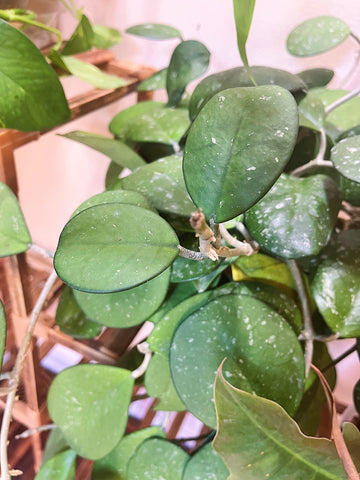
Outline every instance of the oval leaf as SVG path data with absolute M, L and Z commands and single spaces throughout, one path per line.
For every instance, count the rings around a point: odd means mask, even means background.
M 122 41 L 122 36 L 120 32 L 116 29 L 101 25 L 93 25 L 92 27 L 93 33 L 92 46 L 101 49 L 108 49 Z
M 0 92 L 0 127 L 13 128 L 24 131 L 34 131 L 49 128 L 64 122 L 70 117 L 70 111 L 64 93 L 63 88 L 55 72 L 32 42 L 22 32 L 0 19 L 0 81 L 1 85 Z M 24 70 L 26 64 L 26 75 Z
M 291 94 L 283 88 L 275 86 L 264 86 L 260 87 L 228 89 L 218 93 L 206 104 L 195 120 L 190 130 L 186 144 L 184 156 L 184 175 L 187 188 L 195 204 L 204 211 L 205 215 L 217 222 L 226 221 L 244 212 L 260 199 L 271 187 L 283 170 L 294 148 L 298 127 L 298 113 L 295 101 Z
M 343 139 L 332 148 L 330 158 L 337 170 L 344 176 L 350 180 L 360 183 L 360 134 Z
M 39 471 L 35 476 L 34 480 L 47 480 L 52 478 L 58 480 L 74 480 L 75 476 L 76 454 L 73 450 L 67 449 L 66 451 L 59 453 L 50 459 L 45 463 L 41 467 Z
M 200 42 L 192 40 L 188 40 L 180 43 L 175 49 L 173 53 L 168 67 L 167 74 L 166 88 L 168 95 L 168 102 L 169 106 L 176 106 L 180 101 L 188 83 L 204 74 L 208 67 L 209 63 L 210 53 L 206 47 Z
M 351 33 L 350 29 L 346 23 L 336 17 L 326 16 L 322 16 L 307 20 L 296 27 L 289 35 L 287 41 L 287 48 L 291 54 L 300 57 L 304 57 L 316 55 L 322 53 L 331 49 L 343 42 Z
M 126 328 L 142 323 L 156 311 L 161 304 L 165 297 L 168 289 L 170 274 L 170 270 L 166 269 L 163 273 L 151 280 L 137 287 L 125 291 L 106 294 L 97 294 L 78 291 L 74 291 L 75 299 L 89 319 L 109 327 L 118 328 Z
M 326 86 L 332 79 L 334 75 L 334 71 L 329 69 L 321 68 L 313 68 L 311 69 L 305 70 L 298 73 L 297 76 L 301 78 L 305 83 L 309 89 Z
M 152 23 L 146 23 L 133 26 L 127 29 L 126 32 L 134 35 L 151 39 L 157 40 L 161 40 L 173 38 L 181 38 L 181 33 L 175 28 L 168 25 Z
M 29 247 L 31 243 L 31 238 L 22 212 L 17 198 L 10 188 L 4 183 L 0 182 L 0 257 L 14 255 L 26 251 Z
M 215 385 L 215 402 L 217 411 L 219 426 L 218 432 L 213 443 L 214 448 L 222 458 L 231 473 L 231 480 L 276 478 L 276 480 L 286 480 L 294 477 L 294 471 L 299 478 L 313 478 L 319 480 L 346 480 L 347 476 L 337 453 L 334 443 L 329 440 L 322 438 L 305 437 L 300 431 L 297 425 L 280 406 L 271 401 L 237 389 L 228 383 L 219 370 Z
M 94 460 L 103 457 L 111 451 L 123 436 L 127 422 L 129 405 L 134 382 L 130 371 L 103 365 L 86 364 L 75 366 L 62 371 L 51 384 L 48 394 L 48 409 L 52 419 L 62 431 L 69 444 L 80 456 Z
M 246 223 L 254 239 L 265 249 L 284 258 L 297 258 L 309 255 L 316 255 L 328 242 L 336 222 L 337 216 L 341 203 L 341 198 L 336 184 L 329 177 L 322 175 L 316 175 L 305 178 L 291 177 L 283 174 L 267 195 L 256 205 L 246 213 Z
M 213 400 L 213 387 L 217 368 L 225 357 L 228 359 L 225 364 L 226 376 L 237 386 L 256 394 L 264 396 L 280 403 L 293 415 L 302 399 L 304 379 L 304 365 L 302 349 L 294 332 L 284 319 L 271 308 L 255 298 L 248 296 L 227 295 L 219 298 L 209 303 L 182 322 L 173 336 L 170 353 L 170 364 L 173 380 L 180 397 L 190 412 L 212 428 L 216 428 L 216 418 Z
M 182 448 L 163 439 L 159 438 L 152 438 L 146 440 L 139 446 L 129 463 L 127 471 L 127 476 L 128 480 L 158 479 L 166 480 L 182 480 L 182 476 L 185 465 L 189 457 L 187 453 Z
M 178 255 L 178 240 L 175 233 L 167 223 L 161 217 L 150 211 L 136 206 L 123 204 L 106 204 L 95 206 L 79 213 L 68 222 L 61 233 L 54 259 L 54 266 L 60 278 L 74 288 L 85 291 L 104 293 L 124 290 L 141 284 L 158 275 L 168 267 Z
M 212 447 L 211 443 L 208 443 L 192 456 L 186 466 L 184 473 L 183 480 L 228 480 L 229 472 L 221 458 Z

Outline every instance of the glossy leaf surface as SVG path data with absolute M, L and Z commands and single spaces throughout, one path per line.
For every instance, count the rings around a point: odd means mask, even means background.
M 219 430 L 212 445 L 222 458 L 231 473 L 229 480 L 239 480 L 265 478 L 275 478 L 279 480 L 284 480 L 290 478 L 311 478 L 319 480 L 346 480 L 347 476 L 332 441 L 324 439 L 303 436 L 296 424 L 280 406 L 271 401 L 237 389 L 228 383 L 220 372 L 217 376 L 215 386 L 215 402 L 218 416 Z M 236 454 L 232 454 L 235 448 Z
M 139 86 L 137 90 L 140 91 L 148 91 L 155 90 L 166 89 L 167 67 L 156 72 L 148 78 L 142 81 Z
M 358 229 L 341 232 L 334 240 L 334 247 L 330 245 L 323 260 L 318 268 L 311 287 L 315 301 L 326 322 L 334 332 L 338 332 L 343 337 L 355 337 L 360 336 L 359 307 L 360 297 L 360 237 Z
M 172 55 L 167 71 L 166 87 L 168 95 L 168 102 L 169 106 L 175 106 L 179 103 L 188 84 L 193 80 L 199 77 L 205 73 L 209 64 L 210 53 L 206 47 L 200 42 L 192 40 L 188 40 L 180 43 L 175 49 Z
M 4 351 L 5 351 L 6 337 L 7 329 L 6 322 L 6 318 L 4 308 L 2 303 L 0 300 L 0 369 L 1 371 L 2 366 Z
M 124 141 L 139 142 L 152 142 L 168 144 L 172 145 L 177 144 L 185 133 L 189 125 L 188 112 L 184 109 L 175 109 L 166 107 L 163 103 L 155 101 L 147 101 L 138 103 L 119 113 L 112 119 L 109 127 L 111 132 Z
M 68 449 L 63 452 L 57 454 L 42 465 L 39 471 L 35 476 L 34 480 L 47 480 L 51 479 L 62 480 L 74 480 L 75 476 L 76 453 L 72 450 Z
M 216 371 L 223 359 L 227 358 L 225 365 L 225 375 L 237 386 L 256 394 L 265 396 L 279 402 L 291 413 L 295 413 L 303 394 L 304 368 L 302 350 L 294 332 L 284 319 L 272 309 L 262 302 L 247 295 L 227 295 L 214 300 L 185 319 L 180 325 L 173 336 L 170 353 L 170 364 L 173 380 L 180 397 L 190 412 L 212 428 L 216 428 L 216 418 L 213 401 L 213 388 Z
M 104 293 L 125 290 L 143 283 L 158 275 L 168 267 L 178 255 L 178 240 L 175 233 L 171 228 L 161 217 L 150 211 L 136 206 L 124 204 L 106 204 L 92 207 L 78 214 L 67 223 L 61 234 L 54 259 L 54 266 L 60 278 L 74 288 L 85 291 Z
M 332 79 L 334 75 L 334 71 L 329 69 L 321 68 L 313 68 L 311 69 L 305 70 L 298 73 L 297 72 L 297 76 L 301 78 L 305 83 L 309 89 L 326 86 Z
M 155 312 L 161 304 L 165 297 L 168 289 L 170 274 L 169 268 L 162 273 L 144 284 L 121 292 L 97 294 L 78 291 L 74 291 L 75 298 L 82 309 L 90 319 L 100 323 L 100 324 L 115 328 L 125 328 L 137 325 L 143 322 Z
M 337 170 L 344 176 L 350 180 L 360 183 L 360 135 L 353 136 L 343 139 L 332 148 L 330 158 Z
M 203 209 L 205 215 L 218 223 L 231 219 L 247 210 L 263 196 L 271 187 L 283 170 L 294 148 L 298 127 L 298 115 L 296 103 L 291 94 L 283 88 L 275 86 L 229 89 L 218 93 L 206 104 L 195 120 L 190 130 L 185 148 L 184 159 L 184 177 L 190 195 L 197 206 Z
M 130 459 L 134 454 L 140 444 L 147 439 L 154 436 L 163 437 L 164 435 L 163 431 L 157 427 L 150 427 L 130 434 L 123 437 L 118 444 L 109 454 L 102 458 L 95 461 L 93 466 L 91 480 L 123 480 L 127 478 L 126 475 L 127 467 Z
M 51 417 L 62 431 L 70 446 L 81 456 L 94 460 L 102 457 L 109 453 L 117 444 L 123 436 L 127 422 L 129 405 L 134 382 L 129 371 L 114 367 L 90 364 L 83 364 L 66 369 L 56 376 L 50 387 L 48 394 L 48 409 Z
M 204 78 L 197 86 L 192 94 L 189 107 L 190 117 L 193 120 L 205 104 L 217 93 L 228 88 L 243 87 L 252 87 L 253 83 L 247 71 L 244 67 L 238 67 L 210 75 Z M 298 76 L 284 70 L 261 66 L 251 66 L 251 73 L 257 84 L 258 85 L 278 85 L 294 93 L 302 91 L 306 91 L 307 87 L 303 80 Z
M 172 38 L 181 38 L 181 33 L 175 28 L 168 25 L 152 23 L 142 24 L 133 26 L 127 29 L 126 32 L 138 36 L 156 40 L 160 40 Z
M 330 178 L 323 175 L 316 175 L 305 178 L 291 177 L 283 174 L 267 195 L 255 206 L 246 213 L 246 223 L 254 239 L 265 249 L 284 258 L 297 258 L 309 255 L 316 255 L 328 242 L 335 224 L 341 201 L 340 195 L 336 184 Z
M 170 156 L 158 160 L 138 169 L 130 175 L 121 180 L 121 184 L 122 188 L 139 192 L 147 198 L 154 206 L 158 211 L 177 214 L 177 215 L 189 217 L 196 208 L 190 198 L 185 186 L 182 168 L 182 158 L 179 156 Z
M 1 84 L 0 95 L 0 127 L 13 128 L 24 131 L 34 131 L 49 128 L 66 121 L 71 116 L 62 86 L 56 74 L 52 68 L 46 61 L 43 55 L 27 37 L 17 29 L 0 19 L 0 41 L 1 45 L 0 56 L 0 80 Z
M 296 56 L 302 57 L 313 56 L 331 49 L 343 42 L 348 37 L 351 32 L 347 24 L 338 18 L 329 16 L 322 16 L 307 20 L 296 27 L 289 35 L 287 41 L 287 47 L 290 53 Z
M 93 338 L 100 334 L 102 326 L 95 322 L 89 320 L 79 306 L 74 297 L 73 292 L 67 285 L 61 295 L 57 309 L 55 320 L 61 331 L 66 334 L 78 338 Z
M 228 480 L 229 472 L 221 458 L 215 451 L 210 443 L 208 443 L 203 447 L 194 455 L 190 459 L 186 466 L 184 473 L 183 480 Z
M 252 20 L 255 4 L 255 0 L 233 0 L 234 16 L 237 35 L 237 44 L 241 59 L 245 67 L 249 68 L 249 65 L 246 50 L 246 44 Z
M 85 15 L 81 15 L 79 22 L 75 30 L 70 38 L 66 43 L 62 51 L 62 55 L 72 55 L 86 51 L 91 49 L 93 45 L 93 30 L 91 24 L 89 20 Z
M 0 257 L 18 254 L 27 250 L 31 243 L 31 238 L 22 212 L 20 208 L 18 200 L 10 188 L 4 183 L 0 182 Z
M 120 32 L 116 29 L 101 25 L 92 25 L 93 34 L 92 45 L 97 48 L 102 49 L 108 49 L 122 41 L 122 36 Z
M 145 161 L 133 150 L 125 144 L 118 140 L 95 134 L 81 131 L 75 131 L 62 135 L 66 138 L 76 141 L 94 149 L 107 156 L 115 163 L 123 168 L 128 168 L 132 170 L 145 164 Z
M 146 439 L 137 449 L 134 454 L 129 463 L 127 471 L 127 476 L 128 480 L 151 480 L 155 479 L 170 480 L 182 480 L 182 476 L 185 465 L 189 457 L 187 453 L 182 448 L 163 439 L 160 438 Z
M 323 104 L 319 98 L 308 93 L 305 98 L 300 101 L 298 106 L 299 110 L 299 122 L 300 126 L 309 128 L 311 129 L 320 130 L 323 128 L 325 119 L 325 112 Z

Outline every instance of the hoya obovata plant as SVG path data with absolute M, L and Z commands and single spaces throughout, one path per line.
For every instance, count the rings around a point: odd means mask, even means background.
M 31 317 L 28 336 L 32 333 L 41 305 L 58 275 L 66 284 L 58 305 L 56 322 L 65 333 L 87 339 L 98 335 L 103 327 L 127 328 L 148 321 L 154 325 L 149 337 L 137 347 L 145 359 L 133 370 L 96 364 L 76 365 L 59 373 L 48 391 L 48 410 L 57 427 L 52 431 L 37 479 L 74 479 L 76 456 L 94 460 L 92 479 L 250 479 L 277 478 L 356 479 L 359 462 L 359 432 L 353 424 L 346 424 L 340 433 L 330 389 L 335 385 L 335 364 L 330 357 L 325 343 L 332 338 L 356 338 L 360 335 L 359 308 L 360 285 L 359 270 L 360 236 L 356 226 L 360 194 L 360 121 L 358 91 L 328 90 L 333 71 L 321 67 L 296 74 L 263 66 L 249 66 L 245 48 L 256 1 L 233 0 L 238 44 L 243 66 L 205 77 L 190 95 L 185 92 L 188 84 L 206 73 L 210 54 L 205 46 L 194 40 L 183 40 L 179 31 L 166 25 L 146 24 L 130 28 L 127 33 L 155 39 L 180 38 L 167 67 L 142 83 L 138 90 L 166 89 L 168 102 L 146 101 L 119 112 L 109 124 L 113 139 L 77 130 L 63 136 L 96 149 L 112 159 L 105 180 L 106 190 L 80 205 L 64 227 L 54 257 L 54 271 L 47 282 Z M 0 64 L 8 94 L 0 100 L 2 126 L 28 131 L 47 128 L 68 118 L 68 107 L 56 75 L 33 44 L 5 21 L 0 21 Z M 191 455 L 165 436 L 164 428 L 152 427 L 125 435 L 134 382 L 142 378 L 148 396 L 159 399 L 155 409 L 170 412 L 187 410 L 212 430 L 207 440 Z M 331 49 L 350 36 L 360 43 L 344 22 L 331 16 L 308 20 L 292 31 L 286 44 L 291 54 L 307 57 Z M 49 56 L 54 65 L 80 76 L 89 69 L 69 55 L 96 46 L 109 46 L 120 38 L 115 31 L 92 25 L 84 14 L 76 11 L 80 24 L 62 51 L 60 38 Z M 33 243 L 16 199 L 8 187 L 2 183 L 0 208 L 1 256 L 13 255 L 27 250 Z M 2 426 L 2 480 L 14 473 L 7 466 L 6 445 L 11 411 L 21 370 L 21 358 L 6 392 L 8 416 Z M 320 410 L 326 398 L 333 414 L 332 440 L 315 438 L 320 419 Z M 37 24 L 31 12 L 16 10 L 0 11 L 0 18 Z M 95 72 L 95 82 L 112 89 L 122 81 Z M 26 56 L 30 59 L 27 81 L 11 59 Z M 3 310 L 0 317 L 2 358 L 7 330 Z M 359 408 L 359 382 L 354 391 L 355 405 Z

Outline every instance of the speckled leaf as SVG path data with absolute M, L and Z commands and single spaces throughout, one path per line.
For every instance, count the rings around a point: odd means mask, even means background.
M 343 42 L 347 38 L 351 32 L 347 24 L 338 18 L 329 16 L 322 16 L 307 20 L 296 27 L 289 35 L 287 41 L 287 48 L 291 54 L 300 57 L 306 57 L 315 55 L 322 53 L 331 49 Z
M 29 247 L 32 241 L 22 212 L 16 197 L 10 188 L 4 183 L 0 182 L 0 257 L 14 255 L 26 251 Z
M 56 376 L 50 387 L 48 394 L 48 409 L 52 419 L 62 431 L 70 446 L 81 456 L 94 460 L 102 457 L 109 453 L 117 444 L 123 436 L 127 422 L 129 405 L 134 382 L 129 371 L 122 369 L 103 365 L 83 364 L 66 369 Z
M 344 138 L 332 148 L 330 158 L 337 170 L 344 176 L 350 180 L 360 183 L 360 135 Z
M 332 79 L 334 75 L 334 71 L 329 69 L 321 68 L 313 68 L 311 69 L 305 70 L 298 73 L 297 76 L 301 78 L 305 83 L 309 89 L 326 86 Z
M 360 97 L 355 97 L 335 109 L 327 115 L 327 121 L 340 130 L 346 130 L 351 128 L 360 123 Z M 327 107 L 336 101 L 348 94 L 349 92 L 345 90 L 330 90 L 325 88 L 313 89 L 311 94 L 318 96 L 323 103 L 325 107 Z
M 62 55 L 71 55 L 83 52 L 91 49 L 93 45 L 93 32 L 91 24 L 89 20 L 85 15 L 81 15 L 79 22 L 77 26 L 70 39 L 66 42 L 65 46 L 62 51 Z
M 120 203 L 133 205 L 156 212 L 156 211 L 151 204 L 144 196 L 137 192 L 128 190 L 113 190 L 107 191 L 94 195 L 80 205 L 74 212 L 71 217 L 73 217 L 82 211 L 94 206 L 99 205 L 111 203 Z
M 354 182 L 340 175 L 339 185 L 342 193 L 343 200 L 348 202 L 354 206 L 360 206 L 360 186 L 358 182 Z
M 173 107 L 179 104 L 185 91 L 187 85 L 192 81 L 204 74 L 208 68 L 210 56 L 209 50 L 200 42 L 193 40 L 188 40 L 180 43 L 173 52 L 167 71 L 166 88 L 168 96 L 168 104 Z
M 164 437 L 163 431 L 157 427 L 149 427 L 130 434 L 123 437 L 118 444 L 109 454 L 102 458 L 95 461 L 92 470 L 91 480 L 126 480 L 126 475 L 127 467 L 130 459 L 134 454 L 139 445 L 148 438 L 155 436 L 160 437 Z
M 192 94 L 189 107 L 190 117 L 193 120 L 205 104 L 217 93 L 228 88 L 243 87 L 252 87 L 253 83 L 247 71 L 244 67 L 238 67 L 221 72 L 205 77 L 197 86 Z M 259 85 L 278 85 L 294 93 L 301 91 L 306 91 L 307 86 L 300 77 L 284 70 L 277 69 L 269 67 L 257 66 L 251 66 L 251 72 L 258 86 Z
M 75 131 L 62 135 L 64 137 L 76 141 L 94 149 L 107 156 L 118 165 L 123 168 L 127 168 L 131 170 L 146 164 L 146 162 L 133 150 L 125 144 L 118 140 L 95 134 L 81 131 Z
M 237 35 L 237 44 L 241 59 L 245 67 L 249 68 L 249 65 L 246 50 L 246 44 L 252 20 L 255 4 L 255 0 L 233 0 L 234 17 Z
M 94 206 L 82 211 L 68 222 L 61 233 L 54 259 L 54 266 L 59 276 L 64 282 L 77 289 L 95 293 L 107 293 L 124 290 L 137 286 L 158 275 L 168 267 L 178 255 L 178 240 L 174 231 L 163 219 L 153 212 L 133 205 L 115 203 Z
M 193 283 L 196 288 L 198 293 L 204 292 L 212 286 L 216 286 L 216 282 L 220 281 L 220 275 L 235 261 L 236 257 L 229 257 L 231 258 L 226 258 L 221 262 L 218 265 L 214 270 L 206 275 L 201 277 L 198 279 L 193 281 Z
M 148 78 L 142 81 L 136 90 L 141 91 L 151 91 L 163 89 L 166 89 L 167 67 L 156 72 Z
M 196 209 L 187 192 L 185 185 L 182 168 L 182 158 L 179 156 L 172 156 L 160 159 L 136 170 L 136 171 L 122 179 L 121 186 L 126 190 L 131 190 L 139 192 L 149 199 L 156 209 L 162 212 L 172 213 L 182 216 L 189 217 Z
M 305 178 L 291 177 L 283 174 L 267 195 L 256 205 L 246 213 L 245 220 L 253 238 L 265 249 L 284 258 L 297 258 L 310 255 L 316 255 L 328 242 L 336 222 L 341 200 L 337 185 L 329 177 L 322 175 L 316 175 Z
M 126 32 L 138 36 L 156 40 L 161 40 L 173 38 L 181 38 L 181 33 L 175 28 L 168 25 L 152 23 L 146 23 L 133 26 L 127 29 Z
M 3 359 L 4 351 L 5 351 L 6 337 L 7 330 L 6 325 L 6 318 L 4 308 L 2 303 L 0 299 L 0 371 L 1 371 Z
M 320 130 L 323 128 L 325 119 L 325 111 L 324 106 L 320 99 L 308 93 L 298 104 L 299 112 L 299 126 L 306 127 L 311 129 Z
M 335 237 L 335 252 L 333 252 L 333 245 L 329 245 L 329 248 L 324 253 L 324 259 L 318 268 L 311 287 L 314 299 L 326 322 L 333 331 L 338 333 L 343 337 L 356 337 L 360 336 L 359 310 L 360 300 L 360 234 L 358 230 L 350 230 L 343 232 Z
M 61 295 L 56 312 L 56 318 L 55 320 L 61 331 L 66 334 L 78 338 L 93 338 L 100 334 L 103 326 L 88 319 L 85 314 L 81 309 L 75 299 L 71 288 L 66 286 Z
M 208 443 L 192 456 L 186 466 L 183 477 L 183 480 L 228 480 L 229 472 L 221 458 L 215 451 L 210 443 Z
M 83 81 L 88 83 L 100 89 L 114 89 L 122 87 L 128 84 L 126 80 L 117 76 L 108 74 L 104 72 L 94 65 L 84 62 L 75 57 L 62 55 L 62 60 L 66 66 L 70 73 L 74 75 Z
M 161 438 L 152 438 L 144 441 L 137 449 L 135 453 L 130 460 L 127 471 L 127 480 L 153 480 L 157 479 L 168 480 L 182 480 L 183 471 L 186 463 L 189 457 L 187 453 L 180 447 Z
M 140 324 L 153 314 L 158 309 L 165 297 L 168 289 L 170 274 L 170 270 L 167 269 L 157 277 L 141 285 L 131 289 L 120 292 L 98 294 L 79 291 L 74 291 L 75 298 L 78 303 L 89 319 L 93 320 L 109 327 L 118 328 L 125 328 Z
M 175 109 L 166 107 L 163 103 L 155 101 L 145 101 L 132 106 L 118 113 L 112 120 L 109 127 L 111 132 L 117 137 L 126 142 L 153 142 L 173 145 L 177 145 L 189 127 L 188 110 L 179 108 Z
M 218 416 L 219 428 L 213 444 L 214 448 L 222 458 L 231 473 L 229 480 L 238 480 L 268 478 L 273 478 L 277 480 L 286 480 L 290 478 L 325 480 L 346 480 L 347 476 L 337 453 L 334 443 L 329 440 L 322 438 L 306 437 L 300 431 L 297 425 L 280 406 L 269 400 L 255 396 L 235 388 L 227 382 L 220 371 L 217 376 L 215 386 L 215 402 Z
M 113 46 L 121 42 L 122 40 L 122 36 L 120 32 L 116 29 L 101 25 L 92 25 L 93 35 L 92 46 L 101 49 L 108 49 Z
M 225 90 L 216 94 L 204 107 L 195 120 L 190 130 L 186 144 L 184 158 L 184 177 L 190 195 L 197 206 L 203 209 L 205 215 L 218 223 L 231 219 L 247 210 L 269 190 L 283 170 L 292 152 L 296 139 L 298 127 L 298 113 L 295 101 L 291 94 L 283 88 L 275 86 L 243 87 Z
M 50 459 L 45 463 L 41 467 L 39 471 L 35 476 L 34 480 L 47 480 L 51 479 L 62 480 L 75 480 L 76 453 L 72 450 L 68 449 L 63 452 L 59 453 Z
M 35 131 L 53 127 L 68 120 L 70 112 L 64 93 L 63 88 L 55 72 L 35 45 L 29 40 L 27 36 L 6 22 L 0 19 L 0 39 L 2 47 L 0 53 L 0 80 L 1 84 L 0 95 L 0 127 L 12 128 L 24 131 Z
M 264 303 L 250 296 L 229 295 L 213 300 L 184 320 L 177 329 L 172 340 L 170 354 L 170 365 L 173 381 L 180 397 L 190 412 L 212 428 L 216 428 L 216 418 L 213 400 L 213 388 L 216 371 L 222 361 L 226 356 L 225 375 L 238 387 L 272 399 L 283 405 L 293 415 L 302 399 L 304 380 L 304 365 L 302 349 L 295 334 L 284 318 Z

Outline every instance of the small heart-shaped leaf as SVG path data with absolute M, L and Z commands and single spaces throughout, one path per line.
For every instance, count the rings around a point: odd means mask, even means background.
M 360 135 L 348 137 L 342 140 L 333 147 L 331 151 L 331 160 L 338 171 L 344 176 L 350 180 L 355 182 L 360 183 Z

